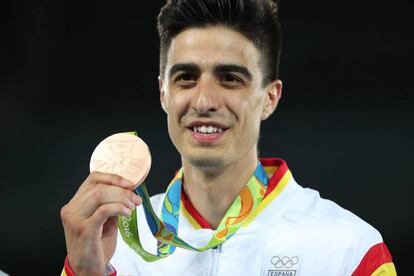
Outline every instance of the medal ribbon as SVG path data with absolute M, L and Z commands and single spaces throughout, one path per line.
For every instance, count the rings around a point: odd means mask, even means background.
M 226 241 L 245 223 L 250 221 L 258 214 L 257 209 L 266 192 L 268 181 L 267 174 L 259 161 L 257 168 L 235 200 L 233 202 L 210 239 L 205 246 L 198 248 L 192 246 L 177 236 L 180 211 L 181 188 L 183 181 L 183 169 L 181 168 L 169 185 L 167 189 L 162 208 L 161 215 L 161 219 L 156 215 L 152 207 L 145 183 L 143 183 L 135 189 L 136 193 L 141 196 L 145 215 L 148 225 L 154 237 L 158 240 L 157 249 L 157 255 L 151 254 L 144 249 L 140 241 L 137 222 L 136 210 L 135 208 L 130 216 L 118 216 L 118 227 L 122 237 L 127 244 L 132 249 L 146 261 L 151 262 L 167 257 L 173 253 L 177 247 L 200 252 L 210 249 Z

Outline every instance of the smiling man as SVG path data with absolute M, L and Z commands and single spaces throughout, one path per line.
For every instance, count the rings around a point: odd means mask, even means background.
M 186 184 L 184 188 L 195 208 L 213 227 L 217 227 L 229 207 L 253 173 L 257 165 L 257 144 L 261 120 L 266 119 L 275 109 L 281 95 L 282 83 L 277 80 L 264 84 L 262 70 L 259 63 L 260 53 L 250 40 L 238 32 L 223 26 L 210 26 L 184 30 L 175 36 L 168 51 L 166 69 L 160 80 L 161 99 L 162 105 L 168 116 L 168 126 L 170 137 L 181 155 Z
M 278 77 L 281 38 L 276 3 L 268 0 L 170 0 L 162 9 L 158 19 L 158 27 L 161 39 L 159 88 L 161 105 L 167 115 L 169 135 L 181 156 L 182 166 L 165 193 L 150 198 L 156 212 L 171 232 L 170 241 L 177 235 L 189 245 L 180 248 L 168 243 L 157 242 L 147 223 L 143 208 L 138 208 L 137 215 L 140 239 L 145 249 L 159 258 L 157 262 L 147 262 L 137 255 L 117 232 L 115 216 L 130 216 L 134 208 L 141 203 L 141 198 L 130 191 L 133 184 L 115 175 L 94 172 L 86 179 L 73 199 L 62 208 L 61 214 L 65 232 L 68 255 L 63 274 L 74 275 L 253 275 L 396 275 L 391 257 L 378 231 L 354 215 L 328 200 L 321 199 L 316 191 L 303 188 L 294 181 L 285 161 L 277 158 L 259 158 L 257 150 L 261 121 L 266 120 L 275 110 L 282 94 L 282 83 Z

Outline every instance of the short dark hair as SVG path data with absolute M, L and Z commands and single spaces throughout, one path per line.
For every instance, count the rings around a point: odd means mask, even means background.
M 164 76 L 167 59 L 167 53 L 173 38 L 178 34 L 186 29 L 193 27 L 222 26 L 228 27 L 242 34 L 252 42 L 261 54 L 260 59 L 260 64 L 262 68 L 263 76 L 262 84 L 263 86 L 274 80 L 278 79 L 281 48 L 281 28 L 278 16 L 278 11 L 277 0 L 168 0 L 158 16 L 158 23 L 157 25 L 160 38 L 160 76 Z

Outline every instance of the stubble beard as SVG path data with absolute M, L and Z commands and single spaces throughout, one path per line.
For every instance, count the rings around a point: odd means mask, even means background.
M 217 169 L 221 168 L 225 166 L 225 162 L 223 158 L 213 157 L 204 157 L 194 156 L 190 156 L 188 159 L 189 163 L 193 166 L 198 167 L 205 170 L 206 169 Z
M 222 168 L 226 165 L 226 157 L 224 152 L 220 154 L 219 152 L 213 152 L 217 150 L 209 146 L 204 146 L 202 151 L 198 152 L 201 149 L 197 149 L 193 153 L 191 149 L 187 148 L 187 156 L 183 156 L 192 166 L 197 167 L 204 170 L 216 170 Z

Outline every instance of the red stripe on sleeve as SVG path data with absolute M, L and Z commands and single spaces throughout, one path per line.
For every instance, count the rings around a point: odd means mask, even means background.
M 64 269 L 67 275 L 68 276 L 76 276 L 76 275 L 70 266 L 68 258 L 68 256 L 66 256 L 64 264 Z M 117 276 L 117 272 L 116 271 L 113 267 L 113 266 L 109 264 L 110 268 L 112 271 L 109 275 L 108 273 L 107 276 Z
M 353 273 L 352 276 L 365 276 L 370 275 L 383 264 L 392 262 L 392 257 L 386 245 L 382 242 L 375 245 L 370 248 L 363 258 L 358 266 Z
M 64 263 L 64 269 L 67 275 L 68 276 L 76 276 L 72 269 L 71 268 L 69 263 L 68 256 L 66 256 Z
M 110 264 L 108 264 L 108 266 L 112 271 L 113 272 L 107 275 L 108 276 L 117 276 L 117 272 L 114 267 Z

